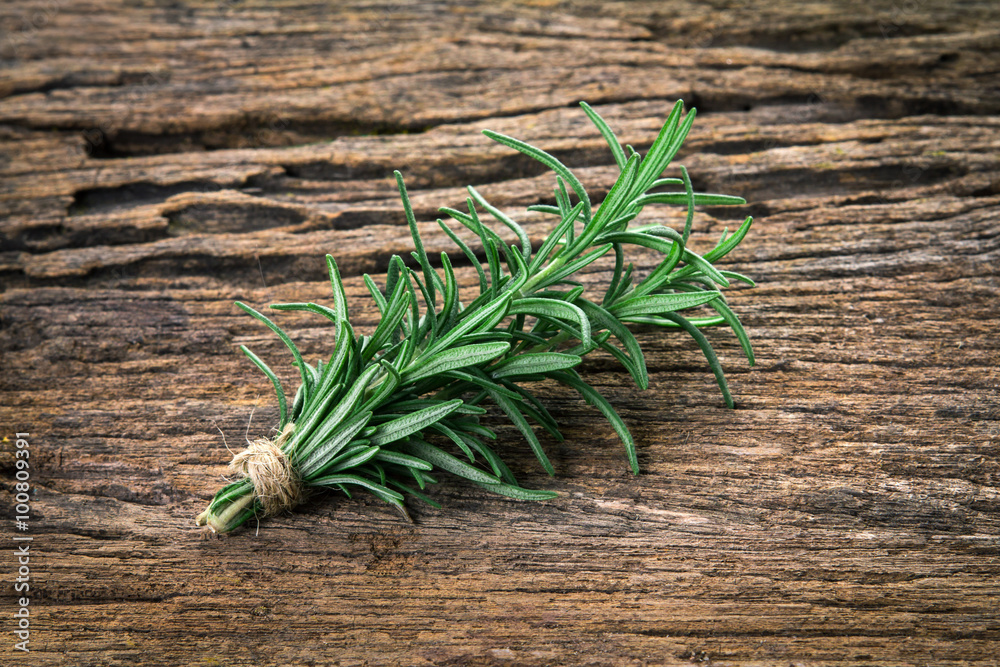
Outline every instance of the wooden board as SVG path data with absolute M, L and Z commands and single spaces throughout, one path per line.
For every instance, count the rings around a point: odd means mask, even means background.
M 29 530 L 5 526 L 2 663 L 33 665 L 995 665 L 1000 651 L 1000 375 L 1000 88 L 997 84 L 1000 10 L 995 3 L 731 2 L 292 3 L 286 0 L 19 1 L 0 6 L 0 301 L 2 508 L 15 517 L 16 432 L 31 433 Z M 711 331 L 738 404 L 726 410 L 697 347 L 684 336 L 639 330 L 650 368 L 651 389 L 640 392 L 609 358 L 589 357 L 581 370 L 618 408 L 638 441 L 642 475 L 632 477 L 615 434 L 595 410 L 556 386 L 540 390 L 565 427 L 566 443 L 543 440 L 558 473 L 542 474 L 516 431 L 496 418 L 502 448 L 524 485 L 559 491 L 556 501 L 519 504 L 445 477 L 433 492 L 444 508 L 413 506 L 413 525 L 372 498 L 327 496 L 227 538 L 207 536 L 193 521 L 220 484 L 232 449 L 273 427 L 277 413 L 269 384 L 236 349 L 247 343 L 291 383 L 294 373 L 278 340 L 231 303 L 329 299 L 322 254 L 335 253 L 345 275 L 354 319 L 361 331 L 376 321 L 360 275 L 382 280 L 387 259 L 411 247 L 390 171 L 404 172 L 430 252 L 450 249 L 434 223 L 438 206 L 462 204 L 469 183 L 541 238 L 550 223 L 524 206 L 551 200 L 552 176 L 480 134 L 485 127 L 532 141 L 571 165 L 599 201 L 616 176 L 611 155 L 575 103 L 589 100 L 627 142 L 643 152 L 677 98 L 697 107 L 700 116 L 680 156 L 700 190 L 743 195 L 749 205 L 698 212 L 690 244 L 703 251 L 749 214 L 757 218 L 749 237 L 723 265 L 756 278 L 759 287 L 730 289 L 729 300 L 752 335 L 758 365 L 749 369 L 731 333 Z M 16 572 L 15 536 L 30 536 L 30 654 L 15 650 Z M 311 360 L 330 351 L 330 329 L 314 319 L 284 313 L 279 319 Z M 679 224 L 677 211 L 645 212 L 646 220 Z M 466 261 L 458 274 L 470 287 L 475 275 Z M 603 266 L 587 275 L 589 285 L 607 278 Z

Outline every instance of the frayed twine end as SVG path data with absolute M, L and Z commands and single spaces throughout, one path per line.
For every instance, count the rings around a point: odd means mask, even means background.
M 284 510 L 293 508 L 303 502 L 305 493 L 301 478 L 281 448 L 294 432 L 295 425 L 289 422 L 280 434 L 273 440 L 265 438 L 258 438 L 250 442 L 247 448 L 235 455 L 229 466 L 229 471 L 250 479 L 253 484 L 255 496 L 260 503 L 265 516 L 272 516 Z

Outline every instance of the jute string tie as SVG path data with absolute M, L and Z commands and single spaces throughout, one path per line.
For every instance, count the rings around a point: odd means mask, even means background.
M 229 471 L 250 479 L 253 484 L 255 496 L 259 500 L 265 516 L 272 516 L 284 510 L 293 508 L 304 500 L 305 492 L 300 475 L 281 448 L 294 432 L 294 424 L 288 423 L 276 439 L 258 438 L 250 441 L 247 448 L 235 455 L 229 466 Z

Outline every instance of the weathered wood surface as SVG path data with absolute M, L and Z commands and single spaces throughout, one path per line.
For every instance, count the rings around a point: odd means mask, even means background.
M 1000 651 L 1000 395 L 1000 268 L 1000 10 L 995 3 L 867 2 L 704 5 L 696 2 L 350 3 L 41 0 L 0 6 L 0 318 L 4 511 L 13 516 L 13 433 L 32 433 L 32 653 L 13 652 L 14 557 L 3 547 L 3 665 L 350 665 L 433 664 L 996 665 Z M 621 446 L 596 412 L 559 388 L 543 391 L 567 429 L 567 443 L 545 442 L 559 474 L 546 478 L 511 428 L 498 429 L 523 483 L 563 493 L 553 502 L 523 505 L 447 479 L 434 492 L 445 508 L 415 507 L 413 526 L 373 499 L 326 497 L 229 538 L 207 538 L 192 520 L 219 485 L 231 447 L 272 427 L 276 413 L 268 384 L 235 348 L 245 342 L 292 378 L 279 342 L 231 303 L 327 299 L 322 253 L 339 257 L 360 328 L 375 322 L 360 278 L 410 246 L 389 172 L 404 171 L 432 251 L 448 248 L 432 226 L 437 206 L 461 203 L 468 182 L 509 212 L 551 197 L 551 177 L 479 134 L 486 127 L 534 141 L 567 161 L 600 194 L 613 182 L 611 158 L 575 103 L 590 100 L 628 142 L 643 150 L 677 97 L 698 106 L 700 117 L 680 157 L 701 189 L 744 195 L 749 206 L 699 212 L 691 242 L 702 250 L 749 212 L 758 222 L 728 265 L 759 280 L 757 289 L 732 289 L 731 302 L 752 334 L 759 363 L 749 370 L 731 334 L 712 332 L 739 405 L 725 410 L 696 347 L 682 336 L 643 331 L 653 386 L 642 393 L 607 359 L 588 359 L 583 372 L 618 406 L 640 445 L 641 476 L 628 474 Z M 312 358 L 330 349 L 329 329 L 311 318 L 280 317 Z M 528 216 L 536 239 L 547 222 Z M 675 211 L 645 214 L 677 223 Z

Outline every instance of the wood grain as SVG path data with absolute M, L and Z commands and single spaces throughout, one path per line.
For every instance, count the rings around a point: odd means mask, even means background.
M 1000 13 L 995 3 L 743 2 L 392 2 L 296 3 L 289 0 L 20 0 L 0 6 L 0 300 L 2 504 L 14 516 L 14 432 L 31 432 L 31 654 L 13 651 L 14 549 L 3 548 L 3 665 L 997 665 L 1000 652 L 1000 376 L 1000 88 L 997 84 Z M 370 497 L 325 497 L 227 538 L 207 537 L 192 521 L 221 483 L 230 448 L 273 427 L 277 414 L 269 385 L 237 350 L 247 343 L 291 382 L 294 373 L 279 342 L 231 303 L 329 299 L 322 254 L 335 253 L 345 275 L 354 320 L 361 331 L 377 321 L 361 278 L 411 247 L 390 171 L 404 172 L 430 252 L 455 251 L 434 225 L 437 207 L 462 203 L 469 183 L 541 238 L 551 223 L 522 209 L 551 199 L 551 175 L 480 134 L 485 127 L 534 142 L 570 164 L 599 201 L 616 176 L 611 155 L 575 103 L 587 99 L 635 149 L 645 150 L 676 98 L 698 107 L 699 117 L 680 157 L 699 189 L 743 195 L 749 205 L 698 212 L 691 243 L 703 251 L 750 213 L 757 221 L 743 245 L 723 263 L 760 283 L 729 294 L 752 337 L 759 363 L 749 369 L 731 333 L 711 331 L 738 405 L 727 411 L 696 346 L 682 336 L 639 330 L 650 368 L 650 390 L 640 392 L 609 358 L 587 359 L 582 372 L 618 407 L 638 442 L 642 475 L 632 477 L 615 434 L 592 408 L 558 386 L 539 389 L 565 427 L 566 443 L 543 439 L 558 475 L 544 476 L 515 430 L 496 419 L 503 449 L 524 484 L 561 492 L 554 502 L 518 504 L 447 478 L 432 492 L 444 508 L 413 506 L 414 525 Z M 310 359 L 329 352 L 331 330 L 315 319 L 286 312 L 279 319 Z M 646 212 L 647 220 L 678 224 L 678 212 Z M 452 253 L 466 286 L 475 279 L 469 263 Z M 604 264 L 586 276 L 591 285 L 607 279 Z

